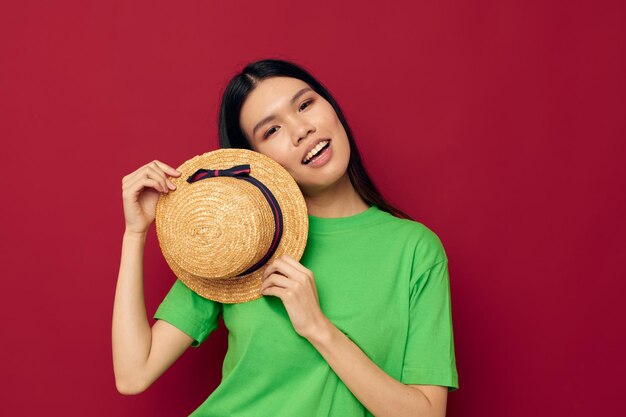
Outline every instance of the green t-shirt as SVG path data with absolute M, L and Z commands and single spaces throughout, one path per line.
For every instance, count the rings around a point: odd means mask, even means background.
M 333 324 L 351 339 L 376 365 L 401 383 L 448 386 L 448 392 L 458 389 L 451 310 L 447 256 L 439 238 L 422 223 L 396 217 L 371 205 L 367 210 L 352 216 L 337 218 L 309 217 L 309 234 L 306 248 L 300 262 L 314 274 L 321 309 Z M 372 416 L 349 390 L 310 342 L 296 333 L 280 297 L 268 296 L 240 304 L 224 304 L 202 298 L 187 288 L 180 280 L 176 280 L 153 317 L 167 321 L 193 338 L 192 346 L 198 347 L 217 326 L 220 313 L 229 332 L 228 348 L 223 365 L 221 383 L 190 417 L 258 416 L 289 417 L 335 416 L 340 417 Z

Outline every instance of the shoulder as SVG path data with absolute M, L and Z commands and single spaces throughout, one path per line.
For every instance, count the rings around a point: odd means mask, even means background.
M 408 246 L 409 252 L 412 256 L 414 265 L 419 269 L 426 268 L 443 261 L 449 261 L 442 241 L 436 232 L 426 225 L 418 221 L 394 217 L 393 223 L 395 223 L 399 233 L 398 236 L 402 236 Z
M 385 230 L 377 230 L 386 236 L 393 237 L 393 241 L 402 245 L 404 256 L 411 256 L 416 267 L 432 266 L 443 261 L 448 261 L 447 255 L 442 241 L 436 232 L 431 228 L 420 221 L 402 218 L 397 217 L 388 212 L 380 211 L 381 226 Z
M 439 237 L 433 230 L 421 223 L 414 222 L 418 224 L 416 252 L 427 258 L 431 258 L 433 263 L 433 264 L 442 261 L 447 261 L 448 259 L 442 241 Z
M 435 255 L 439 255 L 444 260 L 448 260 L 445 256 L 445 252 L 442 241 L 436 232 L 425 224 L 418 221 L 396 217 L 388 213 L 384 214 L 391 220 L 390 223 L 403 235 L 415 246 L 416 250 L 426 253 L 427 252 L 431 252 Z

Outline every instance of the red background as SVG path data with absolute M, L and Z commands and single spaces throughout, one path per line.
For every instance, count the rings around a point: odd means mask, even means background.
M 452 302 L 460 390 L 449 395 L 448 416 L 614 415 L 622 408 L 619 393 L 624 373 L 624 277 L 626 190 L 625 114 L 626 28 L 623 1 L 497 1 L 415 3 L 410 1 L 375 3 L 356 2 L 228 1 L 39 1 L 3 2 L 0 8 L 0 87 L 3 297 L 2 302 L 2 415 L 183 416 L 194 410 L 219 383 L 227 339 L 223 323 L 201 348 L 187 351 L 146 393 L 125 397 L 115 390 L 111 353 L 111 316 L 124 226 L 120 178 L 155 158 L 176 167 L 193 156 L 217 148 L 216 121 L 220 94 L 229 78 L 247 62 L 268 57 L 289 59 L 306 67 L 330 89 L 344 110 L 370 173 L 388 199 L 434 230 L 442 240 L 450 258 Z M 174 279 L 158 248 L 153 226 L 147 243 L 144 273 L 147 312 L 150 318 Z

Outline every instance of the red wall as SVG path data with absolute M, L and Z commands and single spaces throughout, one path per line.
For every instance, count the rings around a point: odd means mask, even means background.
M 115 390 L 111 353 L 111 316 L 124 226 L 120 178 L 154 158 L 175 166 L 197 154 L 215 149 L 218 100 L 227 80 L 247 62 L 267 57 L 291 59 L 307 68 L 327 85 L 344 109 L 370 172 L 387 197 L 440 235 L 450 259 L 453 312 L 460 390 L 449 395 L 448 416 L 616 415 L 620 403 L 619 388 L 626 370 L 624 362 L 626 165 L 625 133 L 626 9 L 621 1 L 553 1 L 385 2 L 385 6 L 366 2 L 218 1 L 40 1 L 18 1 L 0 4 L 0 90 L 2 277 L 2 415 L 183 416 L 195 409 L 219 382 L 227 338 L 223 324 L 200 349 L 189 350 L 145 394 L 124 397 Z M 146 303 L 150 318 L 174 279 L 159 251 L 153 226 L 144 258 Z

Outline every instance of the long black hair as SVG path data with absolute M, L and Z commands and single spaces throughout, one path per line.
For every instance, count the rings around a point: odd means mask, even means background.
M 221 148 L 240 148 L 253 150 L 251 146 L 243 132 L 239 123 L 241 109 L 245 99 L 261 80 L 269 77 L 282 76 L 299 79 L 305 82 L 316 92 L 332 105 L 347 134 L 350 148 L 350 157 L 347 170 L 352 184 L 357 192 L 367 204 L 375 205 L 380 209 L 400 218 L 413 219 L 407 214 L 388 203 L 375 186 L 363 164 L 350 128 L 337 102 L 322 84 L 303 68 L 291 62 L 274 59 L 267 59 L 250 63 L 238 74 L 233 77 L 228 84 L 223 94 L 219 114 L 219 142 Z

